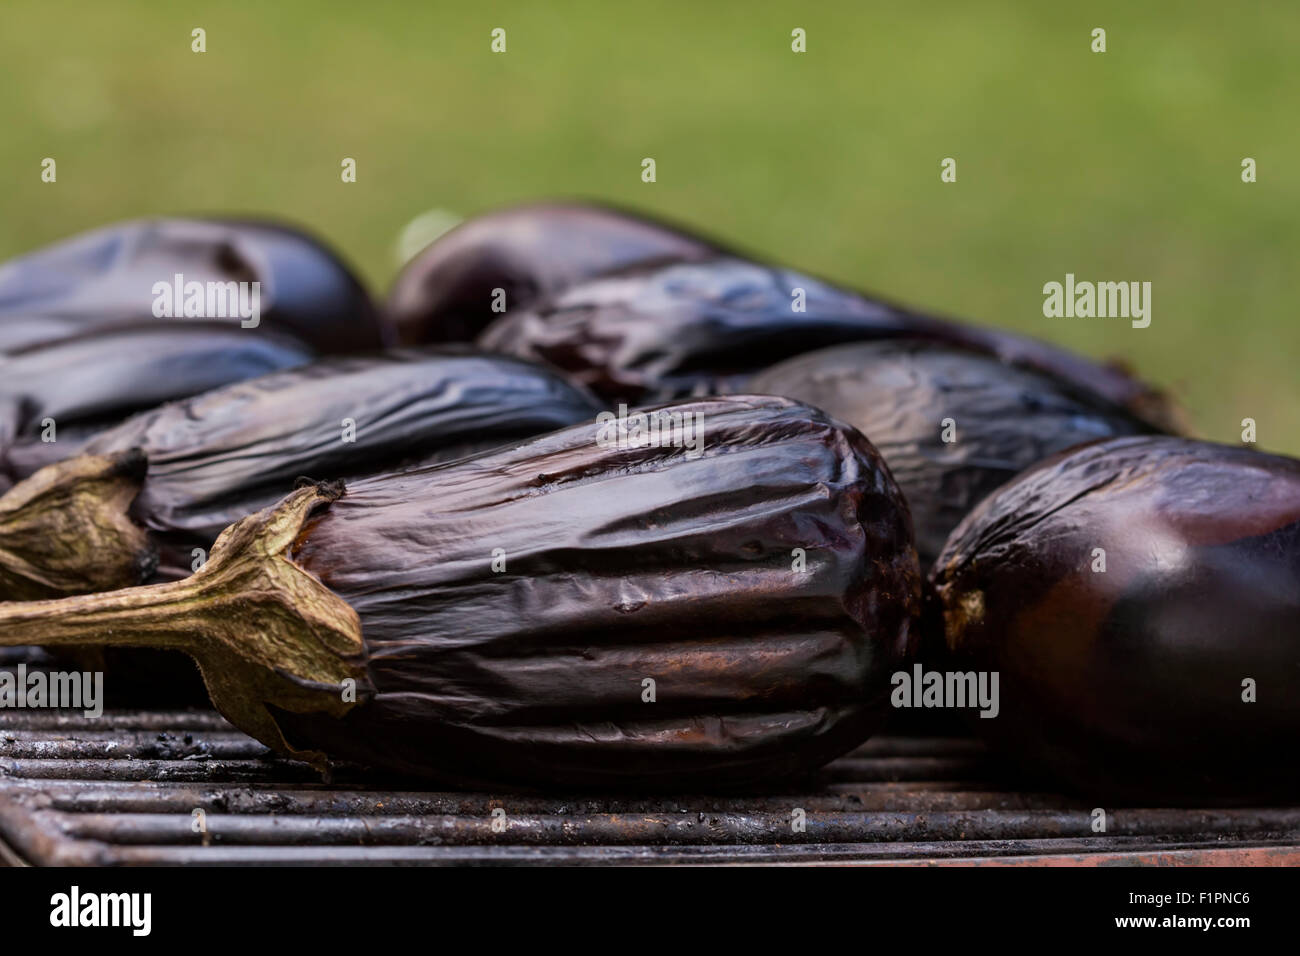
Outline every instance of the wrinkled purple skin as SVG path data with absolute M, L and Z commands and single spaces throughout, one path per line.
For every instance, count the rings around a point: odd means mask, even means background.
M 315 355 L 309 347 L 294 339 L 213 323 L 166 324 L 155 321 L 145 325 L 89 331 L 79 336 L 0 355 L 0 492 L 46 465 L 76 455 L 93 435 L 142 410 L 227 384 L 308 363 Z M 42 436 L 46 419 L 54 420 L 56 441 L 44 442 Z
M 525 308 L 540 299 L 598 274 L 646 260 L 691 260 L 722 251 L 715 243 L 653 220 L 601 205 L 577 202 L 553 202 L 522 205 L 490 212 L 470 220 L 437 239 L 406 266 L 394 282 L 386 307 L 404 343 L 472 341 L 501 314 L 492 311 L 494 289 L 504 289 L 507 309 Z
M 750 381 L 747 391 L 786 396 L 820 408 L 863 432 L 883 456 L 910 505 L 922 567 L 928 569 L 956 525 L 983 498 L 1030 465 L 1070 446 L 1106 438 L 1151 432 L 1150 426 L 1098 396 L 1087 394 L 1052 376 L 1010 365 L 984 353 L 929 340 L 903 339 L 843 345 L 801 355 L 761 372 Z M 944 421 L 952 419 L 952 441 L 944 441 Z
M 737 256 L 721 244 L 651 218 L 592 203 L 552 202 L 506 208 L 472 219 L 434 242 L 402 271 L 389 294 L 388 311 L 406 343 L 477 340 L 486 348 L 552 363 L 578 376 L 604 398 L 636 402 L 740 390 L 747 375 L 799 352 L 863 339 L 921 335 L 983 351 L 1006 362 L 1052 374 L 1100 396 L 1163 430 L 1182 431 L 1181 416 L 1164 396 L 1117 366 L 1101 364 L 1030 338 L 928 316 L 788 270 L 770 267 Z M 504 290 L 507 315 L 493 313 L 494 289 Z M 793 289 L 806 290 L 805 313 L 792 310 Z
M 1009 333 L 921 315 L 835 287 L 806 275 L 726 255 L 700 261 L 640 264 L 581 283 L 499 318 L 478 339 L 484 348 L 550 363 L 569 372 L 606 399 L 633 403 L 689 395 L 735 392 L 758 370 L 800 353 L 848 342 L 897 337 L 924 337 L 981 351 L 1010 364 L 1050 374 L 1166 430 L 1179 430 L 1178 414 L 1159 393 L 1115 367 L 1103 365 L 1042 342 Z M 797 289 L 804 290 L 803 312 L 793 309 Z
M 160 551 L 154 582 L 179 579 L 192 573 L 195 547 L 209 552 L 217 536 L 230 524 L 283 498 L 299 476 L 338 478 L 454 459 L 593 418 L 602 409 L 594 397 L 556 372 L 516 359 L 447 346 L 442 349 L 405 349 L 354 358 L 333 357 L 239 383 L 141 413 L 111 429 L 94 434 L 81 450 L 98 455 L 141 448 L 149 459 L 143 487 L 131 510 Z M 83 651 L 75 660 L 80 668 L 107 671 L 114 704 L 127 706 L 200 704 L 208 699 L 190 658 L 177 653 L 130 648 Z M 343 419 L 355 422 L 355 441 L 343 442 Z M 222 329 L 238 343 L 258 340 Z
M 749 384 L 748 391 L 783 395 L 812 405 L 864 432 L 883 456 L 910 506 L 922 568 L 928 570 L 953 529 L 978 502 L 1028 466 L 1067 447 L 1104 438 L 1151 432 L 1150 427 L 1097 396 L 1083 393 L 1050 375 L 1012 366 L 990 355 L 930 340 L 895 339 L 838 346 L 798 356 L 757 374 Z M 960 731 L 960 719 L 952 710 L 905 708 L 894 714 L 893 729 L 908 733 Z M 946 666 L 941 621 L 927 592 L 919 656 L 926 669 L 941 670 Z M 944 421 L 952 420 L 952 441 L 945 441 Z
M 260 282 L 261 323 L 254 331 L 295 337 L 322 354 L 349 354 L 390 344 L 394 337 L 358 280 L 333 252 L 302 231 L 271 223 L 241 220 L 160 218 L 128 221 L 88 232 L 0 264 L 0 353 L 43 342 L 78 336 L 99 328 L 143 321 L 194 322 L 196 318 L 155 318 L 153 285 L 183 273 L 186 282 Z M 239 327 L 240 318 L 214 319 Z
M 1130 437 L 1101 442 L 1053 456 L 989 497 L 954 531 L 932 575 L 945 612 L 948 647 L 958 668 L 999 672 L 1001 714 L 972 722 L 1027 774 L 1056 782 L 1093 800 L 1136 802 L 1140 805 L 1243 804 L 1300 799 L 1300 766 L 1293 757 L 1300 734 L 1300 461 L 1245 449 L 1167 437 Z M 1243 702 L 1245 680 L 1256 682 L 1256 701 Z
M 357 609 L 366 646 L 370 693 L 345 719 L 277 713 L 291 741 L 395 771 L 431 776 L 452 784 L 648 790 L 722 788 L 766 782 L 813 769 L 864 740 L 878 726 L 888 705 L 891 675 L 911 653 L 920 581 L 905 503 L 876 452 L 858 432 L 807 406 L 774 397 L 744 396 L 683 403 L 668 410 L 704 414 L 704 451 L 695 459 L 674 447 L 602 448 L 600 425 L 591 422 L 437 468 L 352 482 L 345 495 L 304 528 L 291 556 Z M 646 678 L 655 680 L 655 701 L 643 701 Z M 795 569 L 796 549 L 804 549 L 806 569 Z M 507 563 L 493 571 L 494 552 Z
M 208 549 L 226 526 L 281 499 L 301 476 L 333 480 L 450 459 L 594 418 L 602 407 L 590 393 L 550 369 L 515 359 L 449 347 L 442 349 L 404 349 L 373 356 L 328 359 L 231 385 L 137 415 L 86 443 L 85 453 L 106 454 L 141 448 L 149 459 L 145 481 L 132 512 L 150 532 L 162 551 L 158 579 L 170 580 L 191 574 L 192 548 Z M 353 422 L 353 441 L 344 441 L 344 420 Z

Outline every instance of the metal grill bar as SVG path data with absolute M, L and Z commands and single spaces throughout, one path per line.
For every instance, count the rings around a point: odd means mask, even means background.
M 0 729 L 0 837 L 14 859 L 37 864 L 85 865 L 206 863 L 216 865 L 280 864 L 619 863 L 1139 863 L 1300 863 L 1300 807 L 1221 810 L 1109 809 L 1106 834 L 1093 834 L 1091 807 L 1057 795 L 1001 789 L 979 742 L 963 738 L 878 737 L 829 767 L 802 792 L 658 797 L 439 792 L 411 789 L 411 782 L 367 775 L 341 766 L 327 783 L 306 766 L 277 759 L 211 712 L 108 713 L 94 721 L 69 713 L 27 711 L 7 713 Z M 504 831 L 493 829 L 492 810 L 506 810 Z M 805 828 L 791 827 L 795 808 L 807 814 Z M 193 811 L 203 810 L 205 832 L 195 832 Z

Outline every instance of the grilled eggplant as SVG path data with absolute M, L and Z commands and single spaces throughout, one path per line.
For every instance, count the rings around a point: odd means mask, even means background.
M 196 657 L 214 704 L 237 725 L 274 748 L 322 763 L 325 753 L 457 784 L 680 788 L 751 784 L 813 768 L 864 740 L 887 709 L 890 675 L 908 658 L 920 590 L 906 506 L 879 457 L 860 433 L 807 406 L 774 397 L 739 396 L 667 406 L 657 445 L 599 420 L 445 465 L 338 486 L 310 485 L 227 530 L 203 570 L 183 581 L 56 601 L 0 605 L 0 643 L 92 643 L 175 647 Z M 692 452 L 685 432 L 703 415 L 705 440 Z
M 0 265 L 0 353 L 44 342 L 76 337 L 94 329 L 156 319 L 156 284 L 172 285 L 180 274 L 184 283 L 219 284 L 246 283 L 250 303 L 253 282 L 258 284 L 260 330 L 298 338 L 321 354 L 349 354 L 390 344 L 393 337 L 359 281 L 334 253 L 301 231 L 268 222 L 237 220 L 159 218 L 122 222 L 68 239 Z M 172 295 L 173 322 L 183 323 L 183 301 Z M 230 314 L 219 318 L 239 327 L 244 317 Z
M 497 320 L 478 339 L 484 348 L 550 363 L 573 374 L 604 398 L 630 402 L 740 390 L 754 372 L 800 353 L 847 342 L 898 337 L 922 337 L 979 350 L 1014 365 L 1051 374 L 1087 393 L 1099 396 L 1157 427 L 1180 431 L 1181 416 L 1162 394 L 1115 367 L 1102 365 L 1030 338 L 925 316 L 834 287 L 805 275 L 736 258 L 718 257 L 704 261 L 642 264 L 576 285 L 526 309 L 513 311 Z
M 1000 715 L 973 722 L 1026 770 L 1098 799 L 1176 804 L 1245 803 L 1300 796 L 1300 772 L 1288 758 L 1300 729 L 1300 461 L 1249 450 L 1169 437 L 1129 437 L 1100 442 L 1059 454 L 1034 467 L 987 499 L 956 529 L 934 568 L 934 585 L 944 608 L 947 644 L 958 668 L 1000 672 Z
M 714 243 L 648 218 L 589 203 L 553 202 L 510 207 L 473 218 L 434 242 L 409 263 L 395 281 L 388 300 L 388 311 L 405 343 L 472 341 L 500 314 L 495 289 L 505 293 L 500 305 L 510 309 L 524 308 L 581 280 L 638 262 L 695 259 L 721 251 Z
M 332 358 L 225 387 L 143 413 L 91 438 L 83 447 L 86 458 L 61 463 L 39 475 L 39 495 L 20 484 L 0 501 L 0 553 L 24 568 L 20 588 L 11 569 L 9 591 L 0 587 L 0 600 L 45 597 L 140 584 L 139 569 L 154 571 L 150 555 L 160 548 L 157 580 L 171 580 L 192 573 L 195 548 L 207 551 L 225 526 L 279 500 L 300 474 L 351 477 L 456 457 L 593 418 L 600 409 L 594 397 L 556 372 L 515 359 L 462 351 L 402 350 L 371 357 Z M 130 514 L 144 531 L 111 562 L 96 549 L 87 551 L 85 568 L 63 559 L 54 575 L 41 573 L 51 540 L 78 537 L 77 529 L 117 525 L 131 485 L 140 490 Z M 141 450 L 148 467 L 123 467 L 120 452 Z M 122 577 L 106 583 L 116 565 Z M 21 540 L 5 529 L 22 527 Z
M 1151 432 L 1151 427 L 1099 396 L 1087 394 L 1047 374 L 1011 366 L 987 354 L 928 340 L 909 339 L 858 343 L 821 350 L 791 359 L 753 377 L 747 391 L 786 396 L 815 406 L 861 430 L 882 454 L 910 505 L 920 560 L 928 568 L 959 521 L 984 497 L 1031 464 L 1067 447 L 1095 440 Z
M 220 386 L 307 363 L 315 356 L 310 348 L 298 340 L 225 325 L 156 323 L 102 330 L 0 356 L 0 492 L 45 465 L 74 456 L 91 436 L 139 411 Z

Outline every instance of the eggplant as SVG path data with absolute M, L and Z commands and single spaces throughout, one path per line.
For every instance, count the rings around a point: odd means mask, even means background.
M 957 668 L 1000 673 L 1000 715 L 973 723 L 1026 772 L 1097 799 L 1155 804 L 1247 804 L 1300 797 L 1300 770 L 1290 756 L 1300 732 L 1300 461 L 1247 449 L 1161 436 L 1135 436 L 1099 442 L 1058 454 L 1022 474 L 977 507 L 952 534 L 931 575 L 944 612 L 947 645 Z
M 721 252 L 719 245 L 667 224 L 602 205 L 577 202 L 548 202 L 511 207 L 476 217 L 443 235 L 412 259 L 395 280 L 388 298 L 388 312 L 404 344 L 473 341 L 499 314 L 493 311 L 495 289 L 504 290 L 507 309 L 522 308 L 587 278 L 637 262 L 694 259 Z
M 52 601 L 0 605 L 0 643 L 132 645 L 175 647 L 195 657 L 215 706 L 237 726 L 277 750 L 325 766 L 329 755 L 460 785 L 681 789 L 748 785 L 810 770 L 861 742 L 887 710 L 891 674 L 909 659 L 920 579 L 906 505 L 875 450 L 861 434 L 811 407 L 776 397 L 737 396 L 663 406 L 658 441 L 650 445 L 602 419 L 444 465 L 341 484 L 310 484 L 225 531 L 204 568 L 183 581 Z M 704 441 L 691 451 L 687 425 L 702 421 Z
M 307 363 L 315 357 L 309 346 L 295 339 L 211 323 L 153 323 L 97 331 L 0 356 L 0 492 L 50 463 L 74 456 L 91 436 L 144 409 L 234 382 Z
M 6 554 L 12 565 L 8 589 L 0 585 L 0 599 L 32 599 L 142 584 L 146 577 L 168 581 L 192 573 L 195 548 L 206 552 L 227 525 L 279 500 L 301 474 L 341 479 L 452 458 L 594 418 L 601 407 L 592 395 L 551 370 L 508 357 L 477 354 L 463 350 L 400 350 L 368 357 L 330 358 L 245 381 L 147 411 L 91 438 L 81 449 L 84 455 L 40 472 L 37 493 L 21 484 L 0 500 L 0 582 Z M 138 490 L 129 514 L 142 530 L 109 560 L 99 548 L 77 550 L 87 565 L 52 549 L 50 542 L 82 538 L 123 521 L 123 496 L 129 501 Z M 43 573 L 47 553 L 61 557 L 51 574 Z M 120 453 L 140 452 L 144 465 Z M 6 529 L 23 528 L 19 541 Z
M 858 343 L 825 349 L 795 357 L 756 375 L 746 388 L 750 392 L 781 395 L 814 405 L 863 432 L 884 457 L 910 506 L 922 567 L 929 567 L 958 523 L 980 500 L 1033 463 L 1070 446 L 1111 437 L 1150 433 L 1153 428 L 1123 409 L 1045 373 L 1014 367 L 984 353 L 927 340 L 908 339 Z
M 1086 393 L 1097 395 L 1161 430 L 1182 431 L 1181 414 L 1164 395 L 1115 366 L 1103 365 L 1027 337 L 926 316 L 829 285 L 807 275 L 722 255 L 703 261 L 641 264 L 573 286 L 526 309 L 510 311 L 487 328 L 478 341 L 484 348 L 552 364 L 573 374 L 607 400 L 633 402 L 743 390 L 749 377 L 763 368 L 805 352 L 849 342 L 900 337 L 923 337 L 984 352 L 1012 365 L 1050 374 Z
M 268 222 L 230 219 L 155 218 L 122 222 L 82 234 L 0 264 L 0 353 L 46 342 L 80 336 L 92 330 L 155 319 L 155 283 L 172 283 L 178 273 L 188 282 L 256 282 L 260 284 L 260 330 L 295 337 L 321 354 L 348 354 L 392 344 L 393 334 L 360 282 L 330 249 L 300 230 Z M 240 317 L 220 320 L 239 328 Z M 167 322 L 185 323 L 195 319 L 171 318 Z

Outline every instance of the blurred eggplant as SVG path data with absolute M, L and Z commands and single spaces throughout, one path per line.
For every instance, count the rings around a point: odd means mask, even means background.
M 600 420 L 449 464 L 342 485 L 309 485 L 226 531 L 203 569 L 183 581 L 55 601 L 0 605 L 0 645 L 90 643 L 176 647 L 195 656 L 214 703 L 235 725 L 276 749 L 324 765 L 327 754 L 462 785 L 686 789 L 748 785 L 807 771 L 856 745 L 874 729 L 888 705 L 890 674 L 908 659 L 920 584 L 906 506 L 875 451 L 858 432 L 807 406 L 773 397 L 732 397 L 668 406 L 659 444 L 646 444 Z M 686 432 L 701 416 L 706 440 L 690 454 Z
M 91 231 L 0 264 L 0 353 L 40 343 L 80 336 L 92 330 L 156 319 L 154 284 L 173 284 L 178 274 L 187 283 L 259 283 L 260 330 L 297 338 L 322 354 L 348 354 L 389 345 L 394 338 L 359 281 L 331 250 L 300 230 L 268 222 L 228 219 L 157 218 L 128 221 Z M 212 316 L 206 319 L 240 326 L 241 317 Z M 165 321 L 182 323 L 196 320 L 177 316 Z M 172 302 L 179 316 L 184 303 Z
M 411 260 L 393 283 L 387 309 L 404 343 L 472 341 L 500 314 L 493 311 L 496 289 L 504 290 L 504 307 L 514 311 L 586 279 L 637 262 L 699 259 L 723 251 L 712 242 L 650 218 L 587 202 L 548 202 L 509 207 L 473 218 L 442 236 Z
M 513 310 L 493 323 L 478 340 L 484 348 L 550 363 L 569 372 L 607 399 L 634 402 L 695 394 L 726 393 L 743 389 L 750 375 L 767 366 L 804 352 L 848 342 L 897 337 L 922 337 L 975 349 L 1017 366 L 1050 374 L 1088 394 L 1097 395 L 1157 428 L 1181 431 L 1181 416 L 1165 397 L 1119 368 L 1098 363 L 1026 337 L 925 316 L 836 287 L 799 273 L 726 256 L 704 261 L 642 264 L 576 285 L 523 310 Z
M 1250 450 L 1169 437 L 1128 437 L 1096 443 L 1058 454 L 1021 475 L 978 506 L 953 533 L 932 574 L 944 611 L 947 643 L 957 669 L 1000 672 L 999 716 L 973 722 L 1021 767 L 1094 798 L 1146 804 L 1247 804 L 1300 797 L 1300 769 L 1291 757 L 1300 726 L 1300 461 Z
M 225 526 L 281 499 L 298 476 L 351 477 L 453 458 L 593 418 L 601 408 L 592 395 L 549 369 L 507 357 L 461 351 L 403 350 L 367 357 L 331 358 L 224 387 L 143 413 L 91 438 L 83 447 L 84 456 L 48 468 L 0 499 L 0 564 L 22 565 L 23 574 L 11 570 L 8 593 L 0 586 L 0 600 L 57 596 L 142 584 L 141 568 L 165 581 L 192 573 L 195 548 L 207 551 Z M 120 548 L 111 561 L 99 547 L 70 556 L 59 550 L 57 567 L 46 568 L 51 542 L 85 538 L 91 529 L 115 526 L 132 497 L 131 516 L 142 528 L 131 546 Z M 146 466 L 123 467 L 124 453 L 141 454 Z M 21 538 L 9 532 L 21 526 Z
M 786 396 L 816 406 L 863 432 L 883 456 L 910 505 L 921 564 L 928 568 L 953 530 L 975 504 L 1026 467 L 1066 447 L 1101 439 L 1152 432 L 1152 428 L 1122 409 L 1044 373 L 1011 366 L 986 354 L 933 341 L 909 339 L 858 343 L 821 350 L 793 358 L 754 376 L 746 391 Z
M 307 363 L 315 356 L 310 347 L 295 339 L 213 323 L 156 323 L 97 331 L 0 355 L 0 492 L 50 463 L 74 456 L 91 436 L 137 412 L 216 387 Z

